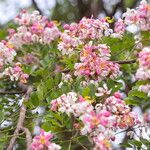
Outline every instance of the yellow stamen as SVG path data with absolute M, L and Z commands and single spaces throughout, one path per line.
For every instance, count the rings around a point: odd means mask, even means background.
M 92 118 L 92 123 L 97 126 L 99 124 L 99 120 L 95 117 Z
M 46 140 L 44 136 L 41 136 L 40 139 L 40 143 L 44 145 L 46 142 Z
M 93 98 L 92 100 L 90 96 L 85 96 L 84 99 L 90 103 L 90 104 L 94 102 Z
M 8 44 L 6 44 L 8 48 L 13 48 L 14 46 L 8 42 L 6 43 Z

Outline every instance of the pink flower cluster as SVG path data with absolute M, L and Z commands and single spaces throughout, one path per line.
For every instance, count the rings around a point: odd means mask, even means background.
M 6 41 L 2 41 L 1 43 L 0 41 L 0 72 L 1 70 L 0 75 L 0 77 L 5 77 L 5 76 L 9 77 L 11 81 L 18 81 L 18 80 L 24 83 L 26 83 L 29 76 L 29 75 L 24 73 L 21 67 L 21 64 L 20 63 L 16 63 L 15 64 L 14 59 L 17 54 L 15 50 L 13 45 Z
M 13 66 L 15 67 L 9 67 L 4 70 L 3 75 L 3 76 L 7 76 L 10 77 L 11 82 L 12 81 L 18 81 L 18 80 L 23 83 L 26 83 L 29 76 L 28 74 L 23 73 L 23 71 L 20 65 L 22 64 L 18 63 L 17 63 Z
M 124 22 L 126 25 L 130 25 L 134 24 L 138 26 L 142 31 L 146 31 L 150 30 L 150 5 L 146 0 L 142 0 L 140 3 L 140 5 L 135 9 L 128 9 L 126 10 L 128 11 L 123 14 Z
M 4 41 L 0 42 L 0 70 L 5 64 L 8 65 L 8 63 L 10 67 L 6 66 L 5 70 L 0 73 L 1 78 L 2 77 L 7 76 L 13 81 L 18 81 L 18 80 L 26 84 L 28 76 L 25 72 L 24 74 L 20 64 L 13 62 L 15 57 L 17 53 L 16 53 L 15 49 L 18 49 L 22 47 L 22 45 L 27 44 L 38 43 L 45 44 L 49 44 L 60 36 L 60 32 L 55 23 L 51 21 L 50 21 L 45 17 L 40 15 L 38 11 L 35 11 L 31 14 L 24 10 L 24 11 L 20 12 L 22 13 L 16 17 L 15 21 L 19 26 L 16 31 L 13 29 L 9 29 L 8 32 L 9 32 L 9 36 L 7 37 L 7 41 Z M 30 54 L 23 58 L 27 63 L 33 63 L 38 61 L 37 58 Z
M 145 47 L 139 54 L 139 69 L 137 70 L 136 77 L 138 80 L 145 80 L 150 79 L 150 47 Z
M 114 29 L 114 33 L 110 36 L 114 37 L 118 38 L 116 37 L 121 38 L 124 33 L 125 33 L 126 27 L 124 21 L 125 20 L 119 19 L 115 24 Z
M 137 70 L 136 75 L 136 79 L 141 80 L 149 80 L 150 78 L 150 47 L 145 47 L 139 54 L 139 68 Z M 139 86 L 139 91 L 142 91 L 149 94 L 147 95 L 150 96 L 150 91 L 149 93 L 150 89 L 150 84 L 145 84 L 147 85 L 143 85 Z
M 150 29 L 150 5 L 146 0 L 142 0 L 140 3 L 139 7 L 138 7 L 134 9 L 130 9 L 128 8 L 126 12 L 122 15 L 122 19 L 120 19 L 115 23 L 114 32 L 111 36 L 114 37 L 121 38 L 124 33 L 126 29 L 131 32 L 134 33 L 136 33 L 140 31 L 140 30 L 143 31 L 149 31 Z
M 90 113 L 86 113 L 81 116 L 80 117 L 84 125 L 85 126 L 81 129 L 81 133 L 85 135 L 85 134 L 89 134 L 92 138 L 96 146 L 95 147 L 96 150 L 107 150 L 111 148 L 111 146 L 110 142 L 114 140 L 115 140 L 114 132 L 118 129 L 126 129 L 130 127 L 132 127 L 140 123 L 138 119 L 136 114 L 134 114 L 121 98 L 121 97 L 120 93 L 115 93 L 114 95 L 106 99 L 106 100 L 103 105 L 102 103 L 96 105 L 95 107 L 95 111 L 91 111 Z
M 110 51 L 109 47 L 104 44 L 100 44 L 96 46 L 94 45 L 89 44 L 84 46 L 82 52 L 81 50 L 80 59 L 81 63 L 76 63 L 74 67 L 75 69 L 75 73 L 73 73 L 77 76 L 95 77 L 99 79 L 100 81 L 106 77 L 114 78 L 118 76 L 120 73 L 119 69 L 119 65 L 116 63 L 112 63 L 114 62 L 109 61 L 110 57 Z
M 112 113 L 118 115 L 126 114 L 130 112 L 130 107 L 127 105 L 125 103 L 121 98 L 122 97 L 120 93 L 119 92 L 115 92 L 117 93 L 114 93 L 114 95 L 107 98 L 104 104 L 106 105 L 106 109 Z
M 139 65 L 140 67 L 144 67 L 149 69 L 150 67 L 150 47 L 145 47 L 139 54 Z
M 10 29 L 9 32 L 10 33 L 8 38 L 10 43 L 16 47 L 17 48 L 21 48 L 23 44 L 38 43 L 46 44 L 50 44 L 53 41 L 60 36 L 60 32 L 55 23 L 51 21 L 47 21 L 49 20 L 44 16 L 41 16 L 38 11 L 35 11 L 31 14 L 26 11 L 22 11 L 22 13 L 16 17 L 15 22 L 20 25 L 17 29 L 17 31 L 13 30 L 15 29 Z
M 80 22 L 78 23 L 73 23 L 69 25 L 68 24 L 64 25 L 64 31 L 61 35 L 61 41 L 58 46 L 58 48 L 62 53 L 63 54 L 70 55 L 74 54 L 75 50 L 78 49 L 79 46 L 83 44 L 83 45 L 87 43 L 87 41 L 94 40 L 99 40 L 104 36 L 108 36 L 113 32 L 112 29 L 109 28 L 109 24 L 106 19 L 104 19 L 82 18 Z
M 0 43 L 0 70 L 5 64 L 8 65 L 6 64 L 11 64 L 13 62 L 14 58 L 16 55 L 16 53 L 13 47 L 9 42 L 3 41 L 1 42 Z
M 115 24 L 115 25 L 114 29 L 115 33 L 123 34 L 125 31 L 125 25 L 122 19 L 119 19 Z
M 101 109 L 103 110 L 97 111 L 95 112 L 94 110 L 89 112 L 90 113 L 84 113 L 84 114 L 80 116 L 80 120 L 83 122 L 84 126 L 81 130 L 81 134 L 85 135 L 90 134 L 90 136 L 97 136 L 98 134 L 103 132 L 105 128 L 109 128 L 115 126 L 116 118 L 113 116 L 112 115 L 109 111 L 105 110 Z
M 129 106 L 125 104 L 125 103 L 121 98 L 121 94 L 117 92 L 118 93 L 116 93 L 112 96 L 106 99 L 106 100 L 104 104 L 105 109 L 112 113 L 112 114 L 116 116 L 117 122 L 117 126 L 122 129 L 125 128 L 132 127 L 137 124 L 139 123 L 139 121 L 136 114 L 132 112 L 131 111 Z
M 138 119 L 136 114 L 134 114 L 121 98 L 121 94 L 120 93 L 116 93 L 112 96 L 108 97 L 103 104 L 101 103 L 98 104 L 94 107 L 91 102 L 93 102 L 90 97 L 83 97 L 74 92 L 71 92 L 67 94 L 64 94 L 51 102 L 51 110 L 56 111 L 57 111 L 68 114 L 68 115 L 73 114 L 77 119 L 80 123 L 79 122 L 78 126 L 76 122 L 75 127 L 81 129 L 81 134 L 84 135 L 88 135 L 95 144 L 95 150 L 106 150 L 111 149 L 111 141 L 115 140 L 114 133 L 117 129 L 127 129 L 128 127 L 132 127 L 140 123 Z
M 93 111 L 93 106 L 86 100 L 82 97 L 78 97 L 77 93 L 73 92 L 68 92 L 70 93 L 64 94 L 58 98 L 54 100 L 52 100 L 51 105 L 51 110 L 56 111 L 58 110 L 60 112 L 68 114 L 68 115 L 73 114 L 77 117 L 81 115 L 81 114 L 87 112 L 85 111 L 90 112 L 92 109 Z
M 61 148 L 60 146 L 50 141 L 53 137 L 53 136 L 54 135 L 49 132 L 45 132 L 45 131 L 41 129 L 40 133 L 39 135 L 34 137 L 33 140 L 31 147 L 32 150 L 42 150 L 46 149 L 51 150 L 60 150 Z

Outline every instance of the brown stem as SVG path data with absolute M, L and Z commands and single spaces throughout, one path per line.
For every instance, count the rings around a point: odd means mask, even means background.
M 19 117 L 16 128 L 13 135 L 14 135 L 11 139 L 7 148 L 7 150 L 12 150 L 17 138 L 17 136 L 20 130 L 22 130 L 23 127 L 24 129 L 23 125 L 25 118 L 26 111 L 26 107 L 23 102 L 22 105 L 20 109 Z M 19 85 L 22 90 L 25 91 L 26 89 L 26 92 L 24 96 L 24 101 L 28 101 L 31 93 L 32 93 L 33 89 L 33 88 L 32 86 L 28 86 L 21 83 Z M 28 132 L 28 135 L 27 133 L 26 137 L 29 136 L 29 129 L 28 131 L 27 130 L 23 130 L 26 131 L 26 133 Z M 32 142 L 27 141 L 28 145 L 29 143 L 28 148 L 30 147 L 30 143 Z M 31 141 L 30 137 L 29 140 Z
M 135 58 L 134 60 L 130 60 L 120 61 L 114 61 L 115 63 L 122 64 L 129 64 L 136 63 L 136 62 Z
M 24 131 L 24 132 L 26 136 L 26 150 L 30 150 L 31 149 L 32 137 L 30 132 L 28 128 L 22 127 L 21 126 L 21 130 Z
M 4 94 L 2 95 L 7 94 L 11 94 L 9 95 L 13 94 L 11 95 L 16 94 L 23 94 L 25 92 L 23 91 L 8 91 L 4 89 L 0 89 L 0 94 Z

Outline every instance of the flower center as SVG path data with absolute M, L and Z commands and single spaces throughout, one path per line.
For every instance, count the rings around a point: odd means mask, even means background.
M 44 145 L 46 142 L 46 140 L 44 136 L 41 136 L 40 139 L 40 143 Z
M 92 123 L 96 126 L 99 124 L 99 120 L 95 117 L 92 118 Z

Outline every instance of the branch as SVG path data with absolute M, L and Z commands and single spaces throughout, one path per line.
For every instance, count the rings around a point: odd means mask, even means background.
M 29 87 L 30 86 L 20 83 L 18 83 L 18 88 L 21 90 L 17 91 L 14 90 L 10 91 L 9 91 L 5 89 L 0 89 L 0 95 L 11 94 L 9 95 L 18 94 L 25 94 L 27 91 Z M 35 90 L 34 88 L 33 90 Z
M 8 91 L 4 89 L 0 89 L 0 95 L 4 94 L 2 95 L 7 94 L 11 94 L 9 95 L 14 94 L 23 94 L 25 92 L 23 91 Z
M 122 64 L 129 64 L 136 63 L 136 60 L 134 58 L 133 60 L 129 60 L 121 61 L 114 61 L 115 63 Z
M 32 141 L 32 137 L 30 132 L 28 128 L 22 127 L 21 126 L 21 130 L 24 131 L 25 135 L 26 133 L 26 150 L 30 150 L 31 148 L 30 149 Z
M 41 15 L 43 14 L 43 13 L 36 2 L 36 0 L 32 0 L 32 3 L 35 9 L 38 10 Z
M 26 106 L 23 104 L 25 103 L 23 103 L 20 109 L 19 118 L 17 123 L 16 130 L 15 130 L 13 135 L 14 135 L 11 139 L 7 148 L 7 150 L 12 150 L 17 138 L 19 131 L 22 130 L 24 121 L 25 119 L 26 110 Z M 33 87 L 31 86 L 25 85 L 21 83 L 19 85 L 22 90 L 25 91 L 26 89 L 26 92 L 24 96 L 24 101 L 28 101 L 31 93 L 32 93 L 33 89 Z M 30 130 L 26 131 L 28 130 L 25 131 L 27 132 Z M 29 143 L 28 140 L 27 143 Z M 29 148 L 29 145 L 28 146 Z

